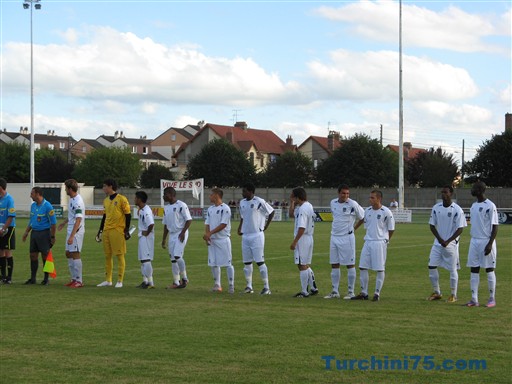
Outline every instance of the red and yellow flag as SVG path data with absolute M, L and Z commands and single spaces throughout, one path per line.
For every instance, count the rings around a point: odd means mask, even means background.
M 55 279 L 57 275 L 51 250 L 50 250 L 47 256 L 44 266 L 43 271 L 49 273 L 50 276 Z

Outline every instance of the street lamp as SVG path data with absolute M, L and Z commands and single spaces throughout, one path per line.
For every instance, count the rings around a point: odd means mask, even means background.
M 30 90 L 31 98 L 31 123 L 30 146 L 30 181 L 31 187 L 35 187 L 35 153 L 34 130 L 34 97 L 33 74 L 33 10 L 34 6 L 37 10 L 41 9 L 40 0 L 24 0 L 23 7 L 25 9 L 30 9 L 30 74 L 30 78 L 31 86 Z

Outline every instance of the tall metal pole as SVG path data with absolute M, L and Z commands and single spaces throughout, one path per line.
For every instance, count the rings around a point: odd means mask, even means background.
M 30 8 L 30 93 L 31 115 L 31 121 L 30 144 L 30 183 L 33 188 L 35 184 L 35 150 L 34 127 L 34 92 L 33 69 L 33 8 L 40 9 L 41 7 L 40 0 L 24 0 L 23 6 L 25 10 L 26 9 Z
M 399 3 L 399 186 L 398 188 L 399 206 L 400 209 L 404 209 L 404 169 L 403 146 L 403 103 L 402 80 L 402 1 L 400 0 Z
M 34 95 L 33 72 L 33 5 L 30 0 L 30 48 L 31 46 L 30 55 L 30 77 L 31 85 L 30 89 L 31 101 L 31 122 L 30 145 L 30 182 L 32 189 L 35 185 L 35 150 L 34 127 Z

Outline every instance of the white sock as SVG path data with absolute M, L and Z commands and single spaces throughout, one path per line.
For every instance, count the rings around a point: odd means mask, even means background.
M 259 266 L 260 275 L 262 279 L 264 287 L 265 288 L 269 289 L 268 270 L 266 264 L 263 264 Z
M 495 295 L 496 282 L 496 278 L 495 271 L 493 271 L 487 273 L 488 285 L 490 296 L 490 298 L 494 299 Z
M 479 282 L 480 278 L 479 277 L 479 273 L 471 273 L 470 280 L 470 284 L 472 295 L 472 299 L 474 302 L 478 302 L 478 294 Z
M 376 279 L 375 294 L 380 295 L 384 281 L 385 277 L 385 271 L 378 271 L 376 275 Z
M 450 280 L 451 294 L 455 296 L 455 297 L 457 296 L 458 284 L 458 273 L 456 270 L 450 272 Z
M 253 267 L 252 262 L 251 264 L 245 265 L 243 270 L 246 281 L 246 286 L 252 289 L 252 281 Z
M 317 287 L 313 270 L 310 268 L 308 269 L 309 273 L 308 285 L 309 285 L 311 290 L 317 290 Z
M 153 269 L 152 264 L 149 260 L 148 262 L 143 263 L 143 274 L 147 282 L 152 281 Z
M 147 283 L 148 280 L 145 274 L 145 263 L 141 263 L 140 268 L 143 279 L 143 282 L 146 283 Z
M 75 277 L 76 280 L 82 283 L 83 282 L 82 269 L 82 260 L 80 259 L 74 259 L 74 263 Z
M 440 294 L 442 294 L 441 293 L 439 285 L 439 273 L 437 268 L 433 269 L 429 269 L 429 276 L 432 286 L 434 292 Z
M 347 269 L 348 290 L 348 293 L 353 294 L 354 294 L 354 290 L 356 278 L 356 271 L 355 267 L 353 268 L 351 268 Z
M 301 292 L 306 293 L 307 293 L 307 289 L 309 278 L 309 269 L 307 270 L 300 270 L 301 289 Z
M 338 268 L 332 268 L 331 271 L 332 291 L 333 292 L 339 293 L 339 286 L 341 275 L 340 269 Z
M 173 283 L 177 285 L 179 285 L 180 281 L 179 265 L 176 261 L 175 262 L 171 262 L 173 278 Z
M 235 271 L 233 266 L 231 265 L 227 267 L 226 268 L 227 274 L 229 286 L 234 286 L 234 279 Z
M 179 268 L 179 273 L 182 279 L 188 280 L 186 270 L 186 265 L 184 260 L 183 257 L 179 257 L 181 258 L 177 259 L 177 263 Z
M 362 293 L 366 295 L 368 294 L 369 273 L 367 269 L 362 270 L 361 268 L 360 272 L 360 276 L 361 292 Z
M 68 268 L 70 273 L 71 279 L 71 280 L 75 280 L 75 276 L 76 274 L 74 268 L 74 260 L 71 258 L 69 258 L 67 259 L 68 263 Z
M 213 279 L 214 279 L 214 284 L 220 286 L 220 284 L 221 272 L 220 267 L 214 266 L 212 267 L 211 267 Z

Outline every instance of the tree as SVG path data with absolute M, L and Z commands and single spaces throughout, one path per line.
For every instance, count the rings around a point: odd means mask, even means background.
M 5 179 L 10 183 L 28 183 L 30 180 L 30 148 L 26 145 L 15 142 L 0 145 L 0 160 L 1 158 L 0 177 Z
M 106 147 L 97 149 L 89 154 L 75 166 L 73 175 L 79 182 L 83 182 L 87 185 L 91 185 L 99 187 L 103 185 L 103 181 L 107 178 L 112 178 L 116 180 L 119 186 L 133 187 L 137 185 L 142 168 L 139 158 L 127 149 L 117 148 L 109 148 Z
M 35 151 L 35 182 L 62 182 L 72 177 L 72 173 L 74 169 L 74 164 L 67 161 L 67 157 L 60 151 L 45 148 Z
M 289 151 L 278 157 L 275 161 L 268 164 L 265 170 L 260 176 L 260 185 L 267 187 L 286 187 L 305 186 L 310 183 L 313 171 L 313 162 L 309 157 L 300 152 L 293 152 Z
M 244 152 L 238 149 L 231 143 L 223 139 L 215 139 L 206 144 L 197 155 L 190 160 L 187 166 L 187 170 L 184 177 L 189 180 L 199 178 L 204 178 L 205 186 L 230 187 L 235 187 L 254 180 L 256 173 L 254 165 L 248 160 Z
M 411 186 L 430 187 L 441 187 L 445 185 L 452 185 L 458 173 L 458 166 L 452 154 L 448 154 L 439 147 L 435 149 L 432 147 L 427 151 L 419 153 L 416 157 L 407 162 L 406 171 L 406 179 Z
M 466 174 L 470 175 L 467 180 L 472 181 L 477 178 L 485 182 L 487 185 L 497 187 L 512 187 L 512 130 L 499 135 L 494 135 L 491 139 L 484 142 L 479 148 L 476 155 L 473 160 L 465 165 L 463 171 Z
M 332 155 L 321 163 L 319 165 L 316 171 L 316 180 L 319 185 L 323 187 L 337 187 L 340 183 L 344 183 L 352 187 L 395 186 L 398 184 L 398 158 L 396 154 L 390 150 L 381 146 L 378 140 L 372 139 L 368 136 L 364 134 L 355 134 L 355 135 L 342 141 L 342 145 L 334 151 Z
M 160 188 L 160 180 L 163 179 L 171 180 L 174 178 L 173 174 L 170 169 L 162 165 L 151 164 L 148 168 L 142 172 L 140 179 L 140 184 L 142 188 Z

